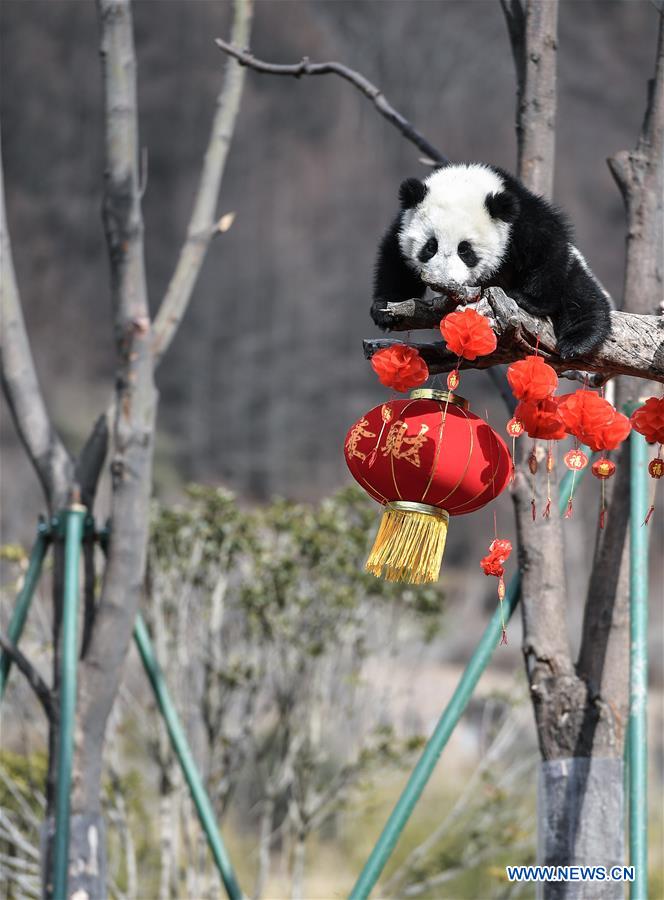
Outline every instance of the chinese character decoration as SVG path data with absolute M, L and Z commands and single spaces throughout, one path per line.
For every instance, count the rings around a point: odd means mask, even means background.
M 466 309 L 448 314 L 442 319 L 439 327 L 448 349 L 458 357 L 457 364 L 453 371 L 449 373 L 447 381 L 449 390 L 453 391 L 458 387 L 460 380 L 459 366 L 462 358 L 471 361 L 475 360 L 479 356 L 489 355 L 497 348 L 497 340 L 487 318 L 471 308 Z
M 632 427 L 629 419 L 615 410 L 612 404 L 595 392 L 584 388 L 559 398 L 559 411 L 568 433 L 575 437 L 575 448 L 566 455 L 565 461 L 574 474 L 588 464 L 588 458 L 579 448 L 579 442 L 587 445 L 592 451 L 602 453 L 591 468 L 592 474 L 601 481 L 601 499 L 599 521 L 600 528 L 604 529 L 606 513 L 605 483 L 615 472 L 615 464 L 605 455 L 610 451 L 615 450 L 628 435 Z M 573 486 L 565 516 L 570 517 L 572 513 Z
M 509 482 L 511 471 L 509 452 L 502 438 L 482 419 L 470 411 L 465 400 L 446 391 L 420 389 L 413 391 L 408 399 L 397 399 L 376 407 L 360 417 L 347 434 L 345 445 L 346 462 L 353 477 L 384 509 L 380 527 L 366 565 L 368 572 L 391 581 L 426 583 L 438 580 L 450 517 L 473 512 L 485 506 L 501 493 Z
M 512 548 L 511 542 L 507 539 L 500 539 L 496 537 L 489 546 L 489 551 L 487 555 L 483 557 L 480 563 L 485 575 L 498 577 L 498 597 L 500 602 L 501 624 L 501 644 L 507 644 L 507 635 L 503 609 L 503 603 L 505 595 L 504 570 L 504 564 L 511 554 Z
M 648 524 L 654 512 L 655 491 L 659 480 L 664 474 L 664 459 L 662 455 L 664 440 L 664 398 L 651 397 L 630 416 L 633 429 L 643 435 L 649 443 L 659 444 L 658 454 L 648 465 L 648 473 L 654 480 L 651 500 L 647 514 L 643 524 Z
M 510 365 L 507 371 L 507 380 L 516 399 L 520 401 L 514 416 L 507 425 L 508 432 L 513 438 L 513 459 L 514 457 L 514 438 L 524 430 L 533 438 L 533 445 L 528 460 L 529 468 L 534 478 L 539 464 L 537 438 L 547 440 L 546 464 L 547 482 L 547 501 L 543 514 L 544 518 L 549 518 L 551 506 L 550 477 L 555 464 L 551 443 L 561 433 L 560 424 L 555 415 L 555 401 L 553 394 L 558 385 L 558 377 L 554 369 L 545 362 L 537 352 Z M 531 505 L 533 522 L 536 518 L 534 481 Z M 525 427 L 523 416 L 528 419 L 528 427 Z
M 405 392 L 422 384 L 429 378 L 429 371 L 426 363 L 415 348 L 402 344 L 397 344 L 377 351 L 371 358 L 371 365 L 383 385 L 399 392 Z

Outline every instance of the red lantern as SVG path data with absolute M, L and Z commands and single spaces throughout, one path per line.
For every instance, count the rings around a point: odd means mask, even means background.
M 392 581 L 429 582 L 437 579 L 444 548 L 449 517 L 472 512 L 484 506 L 500 494 L 509 482 L 511 471 L 510 456 L 504 442 L 488 424 L 469 410 L 466 400 L 445 391 L 420 389 L 412 392 L 409 399 L 391 401 L 368 412 L 352 426 L 346 437 L 345 456 L 352 475 L 371 496 L 385 506 L 382 522 L 367 564 L 368 571 Z M 386 407 L 392 413 L 388 418 L 383 411 Z
M 515 409 L 515 418 L 521 423 L 529 436 L 536 439 L 557 440 L 565 437 L 566 431 L 558 410 L 557 398 L 548 397 L 538 401 L 521 401 Z

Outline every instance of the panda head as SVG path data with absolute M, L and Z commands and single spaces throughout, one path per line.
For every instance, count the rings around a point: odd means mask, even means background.
M 480 285 L 498 270 L 508 248 L 513 223 L 519 214 L 519 200 L 507 187 L 499 173 L 484 165 L 449 165 L 436 171 L 423 182 L 413 178 L 404 181 L 399 189 L 402 209 L 399 243 L 404 258 L 426 284 L 441 290 Z

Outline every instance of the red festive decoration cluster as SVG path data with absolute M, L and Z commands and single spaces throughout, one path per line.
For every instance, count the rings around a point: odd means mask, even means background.
M 440 330 L 449 350 L 458 356 L 468 360 L 473 360 L 480 356 L 490 354 L 496 349 L 497 339 L 486 317 L 478 313 L 473 309 L 466 309 L 453 312 L 444 317 L 440 324 Z
M 628 418 L 615 410 L 611 403 L 592 391 L 582 389 L 570 394 L 562 395 L 558 400 L 558 411 L 567 432 L 595 451 L 615 450 L 631 431 L 631 424 Z
M 371 359 L 371 364 L 379 379 L 383 385 L 400 392 L 405 392 L 424 383 L 429 377 L 429 368 L 416 349 L 403 344 L 398 344 L 383 349 L 374 354 Z
M 648 442 L 653 443 L 664 443 L 664 397 L 660 398 L 651 397 L 631 415 L 631 423 L 634 430 L 643 435 Z

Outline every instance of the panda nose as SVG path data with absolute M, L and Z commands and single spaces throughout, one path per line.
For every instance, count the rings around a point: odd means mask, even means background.
M 426 262 L 435 256 L 438 250 L 438 243 L 435 237 L 430 237 L 417 256 L 420 262 Z

